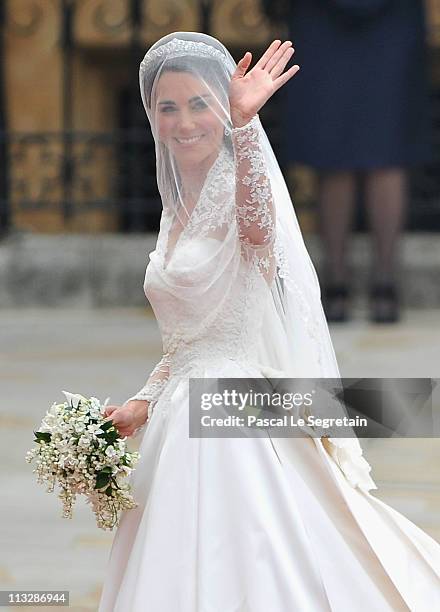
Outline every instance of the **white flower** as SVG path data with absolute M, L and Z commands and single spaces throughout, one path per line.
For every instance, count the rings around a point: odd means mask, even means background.
M 60 404 L 53 404 L 44 417 L 38 431 L 50 433 L 50 440 L 40 442 L 26 454 L 26 462 L 35 461 L 33 472 L 36 476 L 37 482 L 46 485 L 47 492 L 53 492 L 56 484 L 60 486 L 59 496 L 63 505 L 63 517 L 72 518 L 73 507 L 77 495 L 85 495 L 87 503 L 91 503 L 99 527 L 111 530 L 119 523 L 118 512 L 136 507 L 136 503 L 130 493 L 130 483 L 123 481 L 132 471 L 139 458 L 139 453 L 126 452 L 125 442 L 118 438 L 112 446 L 107 447 L 106 439 L 97 437 L 104 432 L 97 423 L 90 423 L 91 418 L 101 422 L 101 417 L 110 398 L 107 398 L 103 408 L 97 398 L 87 399 L 80 395 L 64 392 L 67 402 Z M 98 472 L 109 467 L 121 488 L 113 490 L 111 497 L 94 489 Z M 130 467 L 123 465 L 126 461 Z
M 55 417 L 58 416 L 58 415 L 60 411 L 63 406 L 63 404 L 58 404 L 55 402 L 54 402 L 49 410 L 47 414 L 55 416 Z
M 67 400 L 68 404 L 73 406 L 73 408 L 77 408 L 81 400 L 85 402 L 88 400 L 83 396 L 79 394 L 73 394 L 69 392 L 63 390 L 62 392 L 65 396 Z
M 115 445 L 120 453 L 125 453 L 126 442 L 125 444 L 125 442 L 121 440 L 117 440 L 115 444 Z
M 96 435 L 100 433 L 104 433 L 99 424 L 96 424 L 92 423 L 87 425 L 87 430 L 90 434 L 95 435 Z
M 88 436 L 83 434 L 79 440 L 78 445 L 84 447 L 89 447 L 92 441 L 92 439 Z
M 117 454 L 116 451 L 112 445 L 111 445 L 109 446 L 108 446 L 105 452 L 105 455 L 110 458 L 114 457 Z

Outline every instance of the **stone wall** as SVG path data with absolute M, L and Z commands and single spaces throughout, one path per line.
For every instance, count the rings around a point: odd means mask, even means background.
M 143 280 L 149 252 L 155 248 L 156 236 L 151 234 L 125 236 L 116 234 L 96 235 L 52 235 L 13 233 L 0 243 L 0 308 L 45 306 L 54 307 L 138 307 L 147 304 L 143 291 Z M 439 237 L 435 234 L 406 234 L 402 247 L 404 267 L 400 280 L 404 302 L 407 306 L 417 308 L 440 308 L 440 258 Z M 369 241 L 365 235 L 356 235 L 353 240 L 351 253 L 355 300 L 361 305 L 367 290 L 370 254 Z M 318 270 L 321 257 L 317 236 L 307 236 L 306 241 L 310 254 Z

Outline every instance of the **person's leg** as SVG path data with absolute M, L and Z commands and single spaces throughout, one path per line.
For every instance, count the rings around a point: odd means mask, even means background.
M 319 173 L 319 189 L 320 231 L 324 248 L 324 258 L 325 262 L 324 271 L 325 276 L 324 307 L 329 321 L 342 321 L 347 319 L 348 275 L 346 256 L 348 238 L 352 227 L 354 204 L 356 192 L 356 176 L 354 172 L 346 171 L 333 171 Z
M 399 239 L 405 224 L 407 205 L 407 179 L 405 170 L 400 168 L 383 168 L 368 172 L 365 176 L 365 196 L 369 223 L 372 231 L 374 258 L 371 295 L 372 301 L 372 319 L 377 322 L 392 322 L 398 320 L 398 301 L 395 287 Z

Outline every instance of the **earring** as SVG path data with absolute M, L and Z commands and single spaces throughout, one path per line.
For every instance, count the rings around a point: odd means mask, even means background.
M 231 130 L 227 127 L 225 127 L 224 131 L 224 135 L 227 137 L 231 135 Z

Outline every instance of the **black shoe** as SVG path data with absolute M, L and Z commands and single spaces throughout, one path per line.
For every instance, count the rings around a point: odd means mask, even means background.
M 372 287 L 370 291 L 370 301 L 371 307 L 370 320 L 375 323 L 394 323 L 398 321 L 400 317 L 399 310 L 399 301 L 396 288 L 391 284 L 377 284 Z
M 349 293 L 346 285 L 341 284 L 339 285 L 330 285 L 324 288 L 323 301 L 323 305 L 326 316 L 328 322 L 344 322 L 348 320 L 348 303 Z

